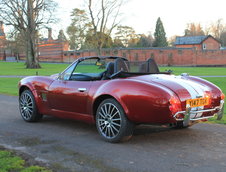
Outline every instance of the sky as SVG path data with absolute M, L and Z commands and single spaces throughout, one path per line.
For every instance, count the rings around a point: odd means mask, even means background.
M 137 34 L 147 34 L 150 32 L 154 34 L 155 29 L 155 25 L 158 17 L 160 17 L 163 23 L 165 29 L 166 35 L 169 38 L 175 35 L 179 36 L 183 36 L 187 24 L 192 22 L 199 23 L 204 27 L 205 27 L 218 20 L 218 19 L 222 19 L 226 24 L 226 0 L 189 0 L 185 1 L 181 0 L 127 0 L 127 2 L 122 6 L 120 19 L 121 21 L 120 25 L 125 25 L 130 26 L 134 28 Z M 89 0 L 55 0 L 58 4 L 57 16 L 60 21 L 52 25 L 54 37 L 57 37 L 59 30 L 62 29 L 66 30 L 66 27 L 70 25 L 70 14 L 73 8 L 77 8 L 84 9 L 84 2 Z
M 129 0 L 122 8 L 121 13 L 122 11 L 121 20 L 121 25 L 126 25 L 130 26 L 134 28 L 138 34 L 148 34 L 150 31 L 153 35 L 155 30 L 155 25 L 158 17 L 160 17 L 163 23 L 167 37 L 170 37 L 175 35 L 182 36 L 187 25 L 187 24 L 192 22 L 199 23 L 204 27 L 205 27 L 218 20 L 219 19 L 223 19 L 224 22 L 226 22 L 226 0 L 189 0 L 185 1 L 181 0 Z M 70 13 L 73 8 L 83 8 L 84 6 L 83 0 L 55 0 L 59 3 L 58 15 L 61 19 L 57 27 L 65 29 L 70 23 Z

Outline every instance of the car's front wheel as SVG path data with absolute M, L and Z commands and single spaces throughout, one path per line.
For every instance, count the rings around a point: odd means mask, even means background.
M 115 99 L 110 98 L 103 101 L 99 106 L 96 113 L 96 126 L 99 133 L 102 137 L 105 140 L 109 142 L 113 142 L 113 143 L 129 139 L 132 135 L 134 126 L 132 122 L 128 120 L 122 107 Z
M 36 104 L 35 99 L 31 91 L 29 90 L 24 90 L 21 94 L 19 98 L 19 107 L 21 115 L 24 120 L 28 122 L 35 122 L 41 119 L 43 115 L 38 113 L 38 110 Z

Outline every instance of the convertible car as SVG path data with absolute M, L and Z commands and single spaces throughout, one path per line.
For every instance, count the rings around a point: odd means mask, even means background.
M 224 95 L 218 87 L 211 83 L 198 77 L 190 76 L 185 73 L 178 76 L 173 75 L 169 72 L 160 72 L 154 60 L 150 59 L 142 63 L 129 62 L 126 58 L 120 57 L 104 56 L 99 57 L 83 57 L 78 59 L 62 72 L 51 76 L 32 76 L 22 79 L 19 83 L 19 107 L 22 118 L 28 122 L 34 122 L 40 120 L 43 115 L 49 115 L 64 118 L 74 119 L 96 124 L 97 129 L 101 137 L 108 142 L 118 142 L 130 138 L 133 133 L 134 126 L 140 124 L 146 124 L 169 125 L 176 128 L 186 128 L 197 122 L 206 120 L 217 115 L 217 119 L 221 119 L 223 114 Z

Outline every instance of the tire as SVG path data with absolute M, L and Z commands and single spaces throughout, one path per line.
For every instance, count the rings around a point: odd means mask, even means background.
M 24 90 L 21 94 L 19 98 L 19 105 L 20 113 L 23 119 L 27 122 L 35 122 L 40 120 L 43 116 L 43 115 L 38 113 L 38 110 L 36 104 L 35 99 L 31 91 L 29 90 Z
M 178 121 L 180 122 L 175 123 L 175 125 L 173 125 L 173 128 L 178 129 L 184 129 L 189 127 L 191 126 L 185 126 L 183 125 L 183 121 Z
M 109 142 L 114 143 L 122 141 L 125 141 L 131 138 L 133 131 L 134 126 L 132 122 L 128 120 L 122 107 L 115 99 L 110 98 L 103 101 L 99 106 L 96 113 L 96 126 L 98 131 L 100 135 L 105 141 Z

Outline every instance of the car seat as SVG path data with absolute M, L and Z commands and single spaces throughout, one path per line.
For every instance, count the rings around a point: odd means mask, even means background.
M 123 59 L 119 58 L 118 57 L 115 61 L 114 72 L 115 73 L 119 71 L 129 72 L 129 67 L 128 66 Z
M 104 72 L 103 79 L 109 79 L 110 77 L 114 72 L 114 62 L 111 62 L 107 63 L 106 67 L 106 71 Z
M 144 63 L 140 65 L 139 72 L 144 73 L 158 73 L 160 72 L 158 67 L 154 59 L 151 58 L 149 59 Z

